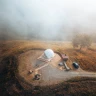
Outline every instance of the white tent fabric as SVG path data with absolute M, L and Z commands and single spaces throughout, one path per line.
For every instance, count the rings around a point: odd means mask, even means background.
M 54 57 L 55 55 L 53 51 L 54 50 L 48 49 L 44 51 L 45 56 L 49 59 Z

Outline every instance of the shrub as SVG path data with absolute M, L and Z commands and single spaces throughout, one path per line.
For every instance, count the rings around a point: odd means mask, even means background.
M 72 40 L 72 44 L 74 48 L 76 47 L 80 47 L 80 50 L 85 47 L 89 48 L 91 46 L 92 42 L 91 37 L 89 35 L 85 34 L 77 34 L 75 35 L 74 35 Z

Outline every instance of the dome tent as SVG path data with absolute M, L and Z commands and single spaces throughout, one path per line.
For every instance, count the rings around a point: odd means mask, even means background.
M 44 51 L 44 55 L 49 59 L 53 58 L 55 55 L 53 51 L 54 50 L 49 49 L 47 49 Z
M 43 54 L 39 57 L 37 58 L 42 61 L 47 62 L 51 61 L 51 60 L 55 55 L 55 54 L 52 49 L 46 49 Z

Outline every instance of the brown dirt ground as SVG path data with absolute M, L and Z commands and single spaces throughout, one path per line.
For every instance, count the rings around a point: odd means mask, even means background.
M 54 51 L 58 51 L 62 53 L 66 53 L 69 57 L 69 61 L 67 63 L 70 68 L 72 68 L 72 66 L 70 64 L 74 61 L 80 62 L 79 63 L 80 67 L 85 70 L 90 71 L 96 72 L 96 61 L 95 63 L 96 57 L 96 43 L 94 44 L 92 44 L 91 48 L 88 50 L 80 51 L 77 49 L 73 49 L 73 48 L 70 42 L 50 42 L 32 41 L 16 40 L 18 41 L 0 41 L 0 61 L 3 61 L 1 60 L 7 57 L 10 57 L 12 55 L 19 55 L 20 57 L 20 54 L 28 52 L 31 53 L 28 51 L 35 48 L 39 49 L 43 49 L 50 48 L 54 50 Z M 95 96 L 96 92 L 95 88 L 96 86 L 96 79 L 94 80 L 89 80 L 93 78 L 91 77 L 90 79 L 86 77 L 88 80 L 85 79 L 85 81 L 82 79 L 80 79 L 81 81 L 75 78 L 70 85 L 69 81 L 66 85 L 64 81 L 64 85 L 62 84 L 58 87 L 54 89 L 55 88 L 51 89 L 49 86 L 48 89 L 50 89 L 50 93 L 51 91 L 51 90 L 59 95 L 59 96 L 64 95 L 64 93 L 66 88 L 69 90 L 66 90 L 67 93 L 70 92 L 70 94 L 76 94 L 73 96 L 81 96 L 82 93 L 82 95 L 86 96 L 90 95 Z M 0 78 L 3 79 L 0 87 L 0 93 L 2 96 L 7 96 L 8 95 L 2 95 L 1 93 L 2 90 L 4 94 L 5 93 L 7 93 L 3 91 L 12 92 L 14 93 L 14 91 L 13 91 L 15 84 L 14 87 L 10 82 L 9 87 L 11 87 L 12 88 L 8 91 L 8 87 L 7 89 L 6 84 L 8 84 L 8 82 L 3 85 L 2 84 L 5 79 L 6 78 Z M 59 69 L 53 65 L 52 66 L 48 67 L 50 66 L 45 67 L 42 71 L 41 69 L 41 73 L 46 73 L 46 71 L 50 73 L 48 74 L 52 74 L 51 76 L 54 74 L 56 74 L 58 75 L 55 70 Z M 20 81 L 21 85 L 24 85 L 23 88 L 27 87 L 27 89 L 28 90 L 29 86 L 25 83 Z M 5 62 L 1 63 L 0 64 L 0 72 L 4 66 L 3 66 Z M 67 72 L 70 77 L 72 76 L 70 75 L 74 73 L 75 72 L 68 73 L 70 72 Z M 34 90 L 32 94 L 35 96 L 34 93 L 36 93 L 36 90 Z M 77 72 L 75 76 L 79 75 L 81 73 Z M 28 91 L 25 91 L 25 88 L 24 91 L 22 91 L 26 93 L 27 95 L 28 93 Z M 23 60 L 23 61 L 27 59 L 27 55 Z M 50 71 L 47 70 L 52 69 L 53 74 Z M 54 78 L 50 78 L 49 80 L 52 81 Z M 66 74 L 65 76 L 64 74 L 60 76 L 64 76 L 66 79 Z M 43 76 L 46 76 L 46 79 L 49 79 L 47 78 L 46 74 Z M 24 67 L 26 65 L 23 65 L 23 69 Z M 62 71 L 61 69 L 58 73 Z M 15 80 L 11 81 L 13 82 L 14 81 L 15 83 Z M 16 89 L 14 90 L 19 91 L 21 90 L 16 90 Z M 12 96 L 16 95 L 16 91 L 15 94 Z M 38 91 L 37 94 L 36 96 L 38 96 Z M 84 95 L 85 93 L 88 95 Z M 76 72 L 75 68 L 74 71 Z M 2 85 L 4 88 L 1 87 Z M 48 92 L 45 93 L 49 94 Z M 41 51 L 40 55 L 42 53 Z M 53 71 L 53 67 L 54 67 L 54 69 Z M 65 72 L 64 70 L 63 74 Z M 55 78 L 56 79 L 58 79 L 59 78 Z M 53 86 L 52 84 L 51 88 Z M 6 89 L 6 90 L 4 89 L 5 87 Z M 39 91 L 42 92 L 42 90 Z M 29 66 L 28 68 L 30 69 Z M 39 83 L 41 83 L 40 81 Z M 43 80 L 43 77 L 42 78 Z M 75 81 L 76 80 L 78 81 Z M 30 91 L 29 92 L 30 94 Z M 66 93 L 65 95 L 66 96 Z M 92 95 L 93 94 L 95 95 Z
M 90 46 L 89 50 L 84 50 L 80 51 L 77 49 L 73 49 L 71 42 L 61 42 L 45 41 L 46 42 L 42 41 L 30 41 L 19 40 L 15 41 L 0 41 L 0 60 L 4 59 L 4 58 L 9 56 L 10 55 L 15 55 L 23 53 L 31 49 L 37 48 L 40 49 L 45 49 L 50 48 L 54 50 L 54 51 L 58 51 L 62 53 L 66 53 L 69 57 L 69 62 L 68 60 L 67 65 L 68 63 L 71 69 L 71 67 L 69 63 L 72 63 L 74 61 L 78 62 L 81 68 L 88 71 L 92 71 L 96 72 L 96 49 L 95 51 L 96 47 L 96 43 L 93 43 L 91 47 Z
M 43 61 L 37 59 L 42 53 L 43 55 L 43 51 L 37 50 L 32 50 L 27 52 L 26 52 L 20 55 L 19 54 L 18 61 L 18 65 L 19 65 L 18 67 L 19 75 L 26 81 L 31 84 L 36 86 L 37 85 L 49 85 L 56 84 L 63 81 L 64 80 L 77 76 L 86 76 L 91 77 L 89 76 L 95 77 L 96 75 L 95 73 L 86 72 L 84 71 L 80 68 L 78 70 L 74 69 L 72 65 L 72 61 L 70 62 L 66 62 L 68 63 L 68 67 L 72 68 L 70 69 L 72 70 L 67 72 L 66 69 L 65 70 L 63 66 L 62 68 L 58 66 L 59 62 L 61 62 L 61 57 L 57 54 L 55 54 L 55 56 L 51 61 L 47 63 Z M 33 80 L 34 76 L 37 73 L 41 74 L 41 79 L 39 80 Z M 29 70 L 33 70 L 34 72 L 31 74 L 29 74 Z M 44 66 L 46 67 L 42 68 L 42 66 Z M 38 69 L 39 68 L 38 72 L 36 69 Z M 44 65 L 48 65 L 46 66 Z

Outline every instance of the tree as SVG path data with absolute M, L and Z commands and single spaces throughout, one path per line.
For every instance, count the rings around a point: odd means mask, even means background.
M 74 34 L 72 40 L 72 44 L 74 48 L 79 47 L 80 43 L 80 34 Z
M 80 50 L 85 47 L 87 47 L 87 48 L 91 46 L 92 42 L 90 35 L 86 34 L 78 34 L 74 35 L 74 36 L 72 40 L 72 42 L 74 49 L 76 47 L 80 47 Z
M 90 35 L 92 39 L 93 42 L 96 43 L 96 33 L 94 32 L 95 33 L 91 33 Z

